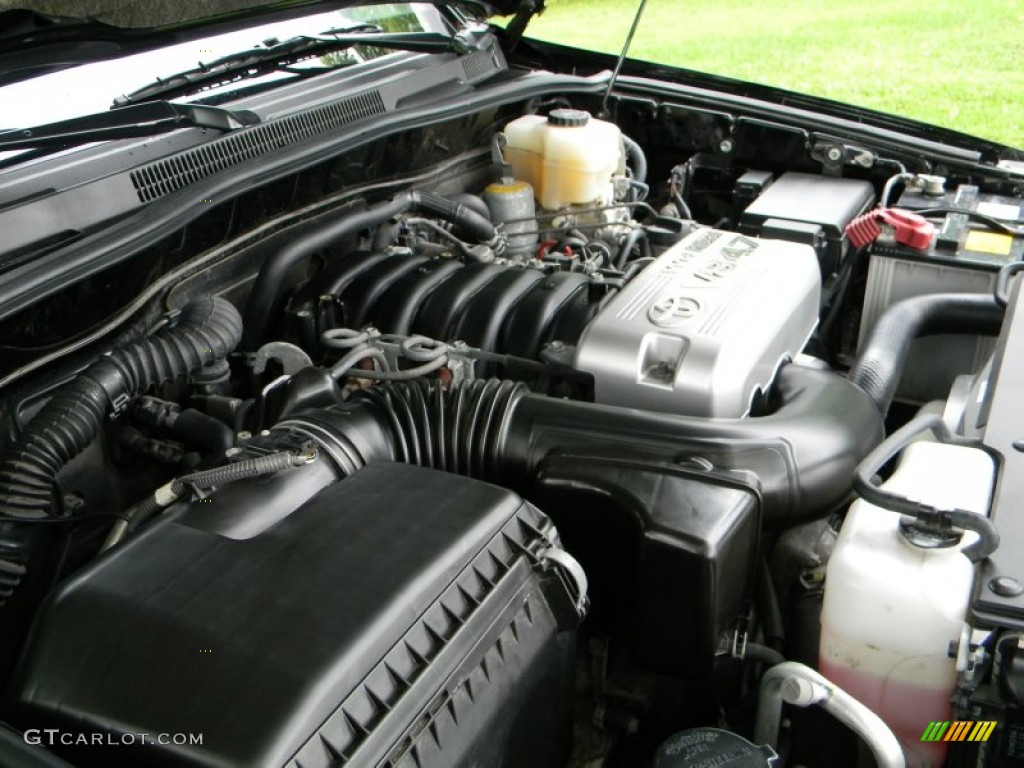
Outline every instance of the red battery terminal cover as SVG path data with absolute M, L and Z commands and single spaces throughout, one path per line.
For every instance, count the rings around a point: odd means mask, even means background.
M 859 248 L 874 242 L 883 232 L 883 228 L 899 244 L 918 250 L 926 250 L 931 243 L 935 229 L 934 225 L 919 215 L 904 209 L 886 208 L 871 211 L 858 217 L 847 225 L 845 232 L 853 246 Z

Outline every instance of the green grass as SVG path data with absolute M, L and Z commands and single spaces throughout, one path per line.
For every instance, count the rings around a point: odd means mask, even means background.
M 856 3 L 839 0 L 775 0 L 758 3 L 747 0 L 649 0 L 629 56 L 785 88 L 897 114 L 1024 148 L 1024 3 L 1019 0 L 865 0 Z M 639 0 L 547 0 L 548 10 L 529 24 L 528 36 L 605 52 L 619 53 Z

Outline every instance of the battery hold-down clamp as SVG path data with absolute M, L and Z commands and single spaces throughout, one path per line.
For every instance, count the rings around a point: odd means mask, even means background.
M 883 235 L 899 244 L 918 250 L 926 250 L 931 243 L 935 230 L 934 225 L 921 216 L 904 209 L 890 208 L 884 208 L 871 211 L 856 218 L 846 226 L 845 232 L 851 244 L 858 249 L 873 242 Z

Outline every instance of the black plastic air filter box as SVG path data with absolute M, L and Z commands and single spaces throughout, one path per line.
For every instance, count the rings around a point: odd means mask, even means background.
M 743 233 L 810 244 L 818 250 L 823 279 L 837 271 L 847 252 L 849 245 L 844 232 L 850 221 L 868 210 L 874 202 L 874 188 L 868 181 L 788 172 L 783 174 L 746 208 L 740 219 L 740 229 Z
M 550 510 L 569 548 L 581 561 L 591 586 L 594 624 L 627 641 L 637 664 L 654 671 L 695 680 L 711 675 L 716 655 L 731 642 L 751 594 L 761 528 L 761 501 L 749 477 L 683 461 L 678 464 L 656 463 L 621 453 L 617 456 L 549 454 L 538 473 L 544 507 Z
M 161 521 L 61 586 L 40 612 L 15 686 L 10 720 L 22 728 L 59 728 L 70 734 L 108 734 L 104 744 L 55 749 L 80 766 L 417 766 L 551 766 L 564 764 L 571 732 L 572 652 L 577 614 L 564 580 L 537 554 L 550 545 L 554 531 L 546 517 L 511 492 L 463 477 L 405 465 L 379 463 L 325 489 L 286 518 L 248 539 L 230 539 L 203 529 L 218 512 L 216 494 L 173 520 Z M 154 743 L 161 734 L 200 734 L 202 744 L 125 744 L 128 735 L 146 733 Z

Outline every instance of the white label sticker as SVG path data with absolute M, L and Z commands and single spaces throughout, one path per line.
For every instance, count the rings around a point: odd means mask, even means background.
M 1020 205 L 1015 205 L 985 202 L 980 202 L 977 206 L 977 213 L 996 219 L 1011 221 L 1016 221 L 1020 214 Z

